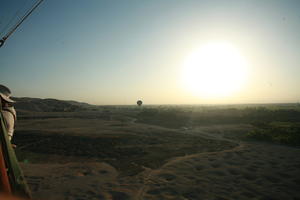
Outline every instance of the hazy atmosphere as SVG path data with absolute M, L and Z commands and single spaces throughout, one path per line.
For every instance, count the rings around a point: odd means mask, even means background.
M 0 195 L 0 199 L 7 199 L 11 196 L 35 200 L 300 200 L 300 0 L 98 0 L 0 0 Z
M 149 104 L 199 104 L 222 103 L 265 103 L 300 102 L 299 78 L 300 70 L 300 36 L 300 2 L 296 0 L 280 1 L 213 1 L 185 0 L 145 1 L 51 0 L 43 3 L 21 26 L 8 40 L 0 50 L 1 82 L 11 88 L 14 96 L 24 96 L 82 101 L 94 104 L 134 104 L 138 98 Z M 6 31 L 8 22 L 14 24 L 35 1 L 1 0 L 0 22 L 1 38 Z

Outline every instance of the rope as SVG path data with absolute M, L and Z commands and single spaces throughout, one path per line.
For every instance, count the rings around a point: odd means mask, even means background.
M 41 4 L 43 0 L 38 0 L 36 4 L 26 13 L 20 21 L 21 22 L 19 22 L 13 27 L 11 29 L 0 41 L 0 47 L 3 46 L 4 43 L 8 38 L 22 23 L 37 7 Z
M 4 28 L 1 29 L 0 34 L 1 36 L 3 32 L 4 33 L 6 30 L 17 17 L 20 18 L 19 13 L 20 15 L 20 12 L 25 6 L 28 1 L 29 0 L 24 1 L 24 2 L 15 13 L 14 16 L 11 17 L 9 21 Z

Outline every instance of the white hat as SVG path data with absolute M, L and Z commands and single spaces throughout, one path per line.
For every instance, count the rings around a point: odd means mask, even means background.
M 10 98 L 11 97 L 11 93 L 10 89 L 3 85 L 0 85 L 0 97 L 5 101 L 10 103 L 14 103 L 15 101 Z

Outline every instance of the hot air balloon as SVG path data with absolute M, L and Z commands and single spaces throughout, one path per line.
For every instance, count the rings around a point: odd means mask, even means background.
M 140 100 L 138 100 L 137 103 L 138 106 L 141 106 L 143 102 Z

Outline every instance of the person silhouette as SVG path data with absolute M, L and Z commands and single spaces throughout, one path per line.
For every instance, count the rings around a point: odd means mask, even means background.
M 13 136 L 14 132 L 15 122 L 17 118 L 16 112 L 12 104 L 16 102 L 10 98 L 11 96 L 11 92 L 9 88 L 3 85 L 0 85 L 0 89 L 1 107 L 1 113 L 5 122 L 9 140 L 11 140 Z M 16 146 L 14 145 L 13 145 L 14 147 Z

